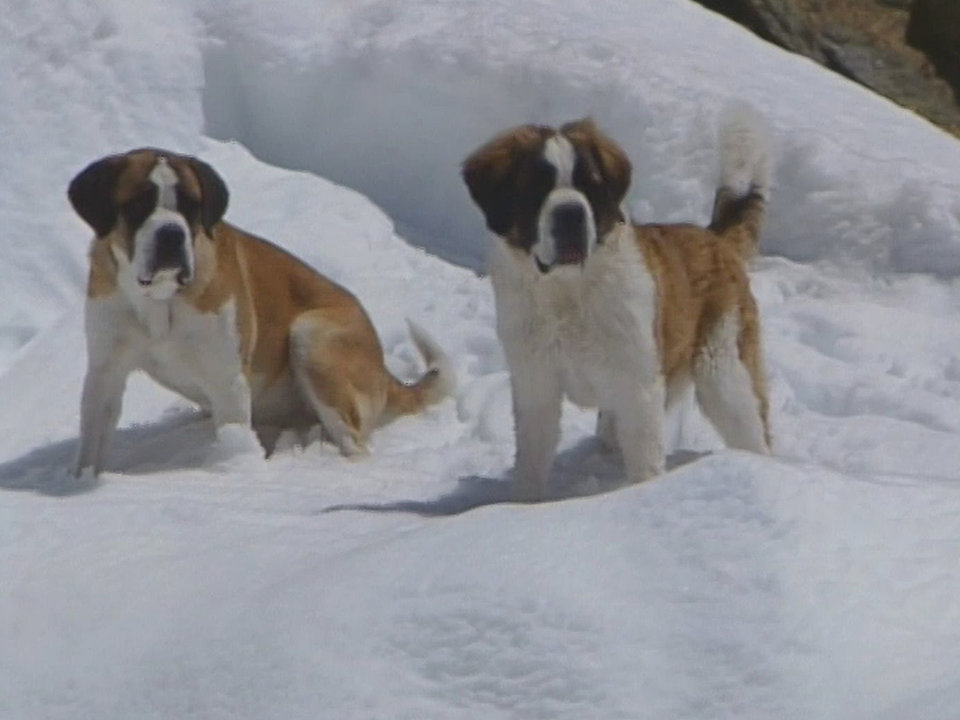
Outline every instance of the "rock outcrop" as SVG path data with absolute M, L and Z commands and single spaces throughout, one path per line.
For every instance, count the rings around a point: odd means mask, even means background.
M 823 58 L 816 36 L 799 10 L 794 0 L 694 0 L 700 4 L 735 21 L 751 30 L 761 37 L 790 51 L 805 55 L 821 62 Z
M 761 37 L 786 49 L 806 56 L 831 69 L 912 110 L 960 137 L 960 0 L 694 0 L 700 4 L 745 26 Z
M 914 0 L 911 10 L 906 36 L 908 42 L 925 53 L 937 68 L 938 73 L 951 85 L 960 103 L 960 0 Z

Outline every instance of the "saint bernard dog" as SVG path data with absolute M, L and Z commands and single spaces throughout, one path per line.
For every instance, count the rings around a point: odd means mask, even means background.
M 497 329 L 510 368 L 516 438 L 515 495 L 521 501 L 543 499 L 556 450 L 563 396 L 582 406 L 599 408 L 597 433 L 604 448 L 621 450 L 628 482 L 641 482 L 665 471 L 664 410 L 693 384 L 699 406 L 729 447 L 769 454 L 771 443 L 757 304 L 749 286 L 746 264 L 756 251 L 770 180 L 770 156 L 764 121 L 750 107 L 730 108 L 720 133 L 721 173 L 710 226 L 704 228 L 690 224 L 633 224 L 621 206 L 631 181 L 631 163 L 622 149 L 587 118 L 556 128 L 534 125 L 519 126 L 496 137 L 465 159 L 462 176 L 493 237 L 489 270 L 495 294 Z
M 413 413 L 449 395 L 454 382 L 450 361 L 426 333 L 411 324 L 411 335 L 429 370 L 411 386 L 398 381 L 385 367 L 383 349 L 368 315 L 354 296 L 289 253 L 222 220 L 228 204 L 228 189 L 212 167 L 195 158 L 155 149 L 140 149 L 95 161 L 72 180 L 67 194 L 75 210 L 93 229 L 85 317 L 88 359 L 80 410 L 80 436 L 75 473 L 102 471 L 110 438 L 117 423 L 127 376 L 140 368 L 160 384 L 184 396 L 209 413 L 218 429 L 228 424 L 280 428 L 319 425 L 345 456 L 363 453 L 370 430 L 396 416 Z

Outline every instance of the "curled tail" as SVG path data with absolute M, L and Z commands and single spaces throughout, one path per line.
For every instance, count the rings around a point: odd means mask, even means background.
M 408 320 L 408 328 L 414 344 L 427 365 L 427 371 L 420 379 L 409 385 L 391 377 L 391 383 L 388 389 L 386 407 L 387 418 L 416 413 L 428 406 L 440 402 L 451 394 L 455 386 L 455 373 L 450 359 L 428 333 L 413 322 Z
M 728 107 L 724 114 L 719 132 L 720 176 L 710 228 L 715 233 L 734 242 L 740 254 L 745 260 L 753 257 L 756 253 L 771 181 L 772 157 L 768 126 L 764 118 L 750 105 L 738 102 Z

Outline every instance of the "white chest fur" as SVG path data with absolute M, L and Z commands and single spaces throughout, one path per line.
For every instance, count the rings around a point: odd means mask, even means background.
M 236 385 L 244 381 L 235 303 L 230 301 L 214 312 L 201 312 L 177 296 L 167 301 L 144 299 L 134 303 L 121 292 L 110 297 L 87 301 L 87 335 L 92 364 L 99 354 L 110 355 L 128 370 L 142 369 L 157 381 L 215 413 L 222 413 L 240 423 L 249 419 L 249 408 L 239 409 Z M 249 390 L 245 402 L 249 407 Z
M 653 330 L 655 314 L 655 286 L 635 245 L 625 232 L 609 238 L 589 259 L 584 268 L 558 268 L 542 276 L 528 257 L 496 241 L 491 258 L 491 277 L 496 296 L 498 333 L 513 371 L 521 366 L 556 375 L 564 394 L 579 405 L 596 407 L 601 404 L 604 390 L 615 385 L 613 378 L 629 376 L 636 382 L 654 381 L 660 372 Z
M 225 374 L 236 376 L 242 369 L 235 305 L 232 301 L 226 304 L 217 312 L 199 313 L 190 305 L 174 299 L 170 302 L 167 317 L 167 333 L 157 335 L 149 334 L 145 346 L 145 362 L 150 366 L 143 368 L 154 375 L 165 374 L 167 383 L 176 382 L 181 378 L 188 383 L 198 382 L 205 385 L 208 379 Z M 147 324 L 148 332 L 164 326 L 163 319 Z M 158 309 L 158 315 L 162 315 L 162 309 Z
M 90 470 L 96 475 L 101 471 L 110 437 L 119 419 L 126 380 L 131 371 L 141 368 L 160 383 L 192 400 L 210 412 L 217 428 L 234 423 L 250 427 L 251 403 L 249 386 L 243 371 L 235 307 L 231 301 L 214 312 L 202 313 L 177 296 L 165 301 L 146 299 L 131 300 L 124 292 L 116 292 L 109 296 L 87 299 L 85 320 L 87 340 L 88 364 L 82 395 L 80 433 L 75 469 L 77 474 Z

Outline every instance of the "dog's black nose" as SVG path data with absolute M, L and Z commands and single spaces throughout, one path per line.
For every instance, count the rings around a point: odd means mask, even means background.
M 583 205 L 579 203 L 564 203 L 554 208 L 553 213 L 552 222 L 554 234 L 559 238 L 560 236 L 575 235 L 581 236 L 584 234 L 586 222 L 586 214 Z
M 183 229 L 180 225 L 170 223 L 162 226 L 157 230 L 155 236 L 157 244 L 176 247 L 182 246 L 185 240 L 185 233 Z
M 155 234 L 154 264 L 157 268 L 174 267 L 179 267 L 183 264 L 186 235 L 182 227 L 175 224 L 167 224 L 160 227 Z
M 585 209 L 581 203 L 570 202 L 558 205 L 553 211 L 551 220 L 553 236 L 556 244 L 557 260 L 561 264 L 582 262 L 586 253 L 587 235 L 587 215 Z

